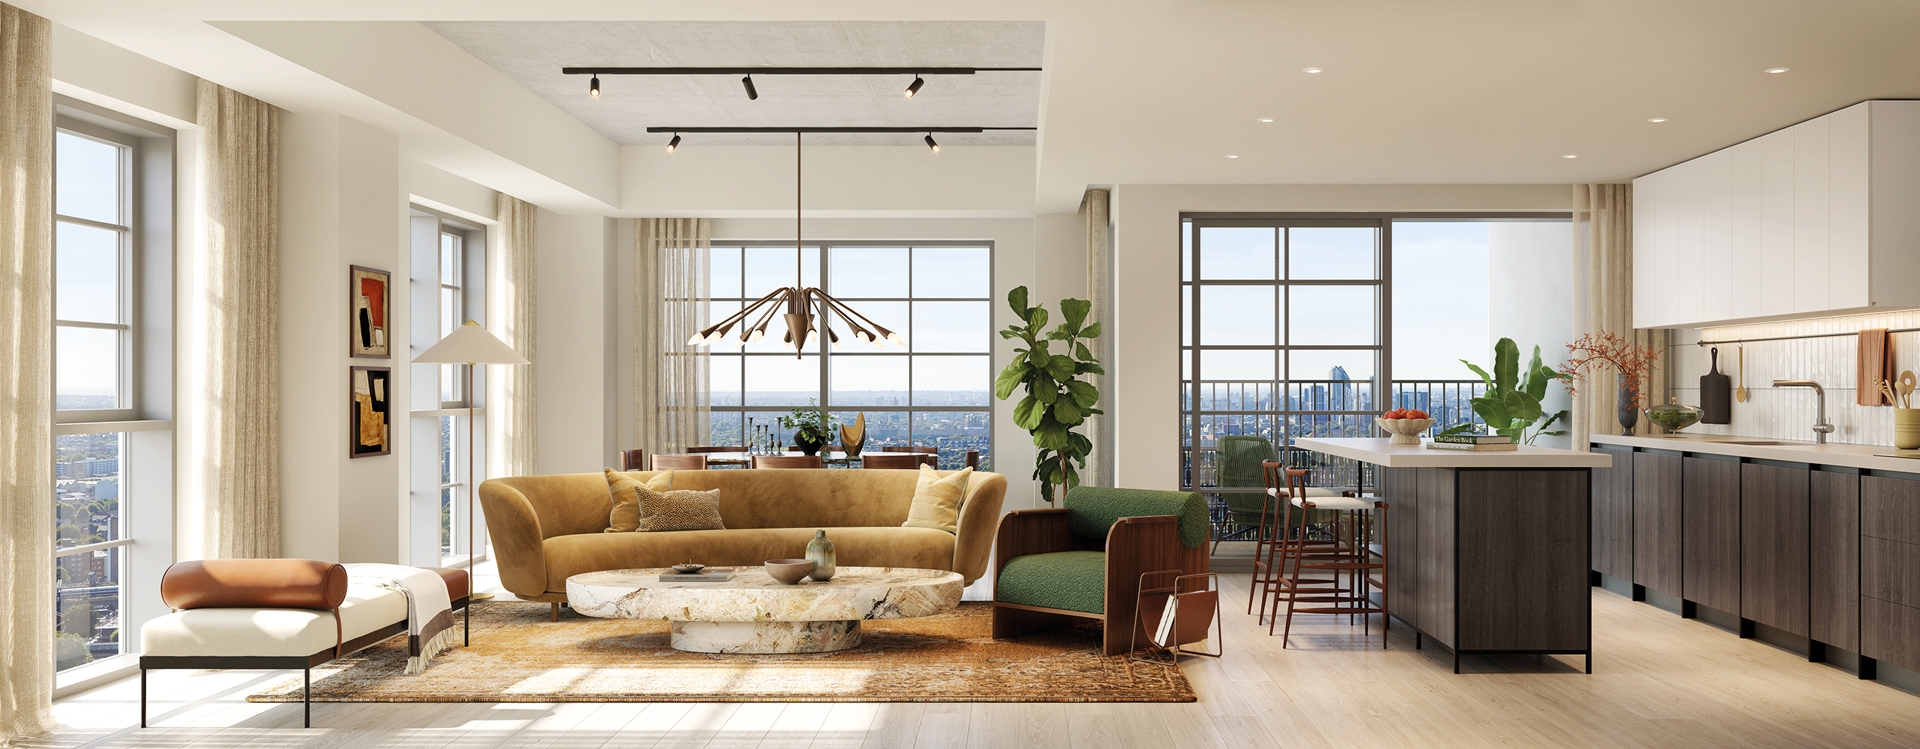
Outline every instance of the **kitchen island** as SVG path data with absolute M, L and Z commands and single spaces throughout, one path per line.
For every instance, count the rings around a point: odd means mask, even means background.
M 1430 638 L 1453 652 L 1455 674 L 1462 654 L 1580 654 L 1591 674 L 1591 606 L 1589 586 L 1589 471 L 1611 465 L 1609 454 L 1525 446 L 1506 452 L 1473 452 L 1429 449 L 1422 445 L 1392 445 L 1388 439 L 1301 438 L 1294 443 L 1300 449 L 1377 465 L 1381 476 L 1378 493 L 1387 506 L 1383 533 L 1387 568 L 1386 610 L 1416 631 L 1417 646 Z

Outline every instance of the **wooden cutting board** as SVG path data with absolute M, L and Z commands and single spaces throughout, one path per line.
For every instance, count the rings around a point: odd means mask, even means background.
M 1703 412 L 1701 423 L 1714 424 L 1726 424 L 1731 422 L 1731 385 L 1730 378 L 1718 370 L 1717 347 L 1710 349 L 1711 363 L 1710 372 L 1700 377 L 1700 390 L 1701 408 Z

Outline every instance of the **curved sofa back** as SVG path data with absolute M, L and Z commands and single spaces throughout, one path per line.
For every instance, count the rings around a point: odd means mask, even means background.
M 907 518 L 918 476 L 913 470 L 768 469 L 760 470 L 675 471 L 672 489 L 720 490 L 720 512 L 727 529 L 818 527 L 874 527 L 902 525 Z M 487 484 L 500 483 L 526 497 L 538 519 L 542 538 L 601 532 L 608 527 L 611 496 L 604 474 L 562 474 L 492 479 L 481 486 L 481 494 L 487 494 Z M 1001 478 L 995 474 L 976 473 L 967 490 L 970 499 L 980 487 Z M 626 474 L 644 482 L 654 477 L 655 471 L 633 471 Z

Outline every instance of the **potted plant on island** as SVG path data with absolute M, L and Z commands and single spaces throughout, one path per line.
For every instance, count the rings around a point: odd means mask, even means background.
M 1509 437 L 1513 443 L 1531 445 L 1539 436 L 1556 436 L 1568 434 L 1566 430 L 1546 431 L 1554 422 L 1569 418 L 1569 410 L 1549 414 L 1541 407 L 1551 380 L 1567 380 L 1569 376 L 1542 364 L 1539 346 L 1535 346 L 1530 360 L 1524 370 L 1520 369 L 1517 344 L 1511 338 L 1502 338 L 1496 343 L 1494 370 L 1492 374 L 1462 358 L 1461 362 L 1482 378 L 1487 390 L 1481 395 L 1471 399 L 1472 408 L 1495 434 Z M 1467 422 L 1442 431 L 1447 435 L 1469 433 L 1473 426 Z
M 824 447 L 830 443 L 833 426 L 831 419 L 821 410 L 815 407 L 816 399 L 809 399 L 809 407 L 795 407 L 789 414 L 778 417 L 781 428 L 793 430 L 793 444 L 801 449 L 804 455 L 815 455 Z

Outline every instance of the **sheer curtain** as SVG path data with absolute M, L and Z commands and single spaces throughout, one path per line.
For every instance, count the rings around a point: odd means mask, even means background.
M 52 714 L 53 536 L 52 373 L 52 163 L 53 139 L 48 20 L 0 3 L 0 744 L 45 732 L 55 726 Z
M 278 276 L 278 155 L 279 109 L 208 81 L 199 82 L 197 123 L 204 129 L 200 161 L 202 221 L 199 251 L 203 293 L 195 338 L 203 342 L 197 437 L 198 459 L 193 463 L 202 511 L 202 553 L 211 558 L 266 558 L 280 555 Z
M 711 431 L 707 349 L 687 344 L 689 339 L 709 324 L 711 224 L 709 219 L 667 218 L 635 219 L 634 308 L 636 317 L 634 345 L 635 435 L 640 446 L 651 454 L 682 452 L 686 447 L 709 444 Z
M 1086 224 L 1088 300 L 1092 303 L 1091 321 L 1103 323 L 1102 335 L 1093 342 L 1092 351 L 1103 367 L 1112 367 L 1112 342 L 1114 334 L 1111 324 L 1111 244 L 1109 236 L 1109 190 L 1093 189 L 1085 193 L 1083 211 Z M 1083 477 L 1085 484 L 1093 486 L 1114 486 L 1114 467 L 1111 459 L 1114 443 L 1112 421 L 1108 416 L 1096 415 L 1089 418 L 1087 431 L 1093 445 Z M 1089 382 L 1099 390 L 1101 399 L 1096 407 L 1104 411 L 1111 409 L 1110 377 L 1094 374 L 1088 376 Z
M 536 356 L 535 267 L 537 206 L 505 194 L 500 194 L 497 201 L 498 238 L 495 257 L 489 262 L 490 276 L 487 292 L 489 330 L 533 365 L 529 366 L 496 366 L 487 368 L 487 443 L 489 476 L 525 476 L 537 473 L 536 373 L 540 363 Z
M 1665 332 L 1632 327 L 1633 267 L 1632 224 L 1632 186 L 1625 184 L 1581 184 L 1573 186 L 1573 223 L 1575 244 L 1574 335 L 1611 332 L 1638 346 L 1652 346 L 1662 354 L 1645 386 L 1645 404 L 1666 402 Z M 1572 446 L 1578 450 L 1587 450 L 1590 434 L 1618 433 L 1617 389 L 1612 382 L 1595 382 L 1579 389 L 1573 400 Z M 1647 434 L 1651 424 L 1644 417 L 1639 419 L 1635 432 Z

